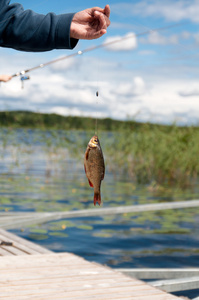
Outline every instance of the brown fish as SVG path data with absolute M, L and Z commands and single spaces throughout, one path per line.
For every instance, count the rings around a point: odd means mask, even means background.
M 97 201 L 100 206 L 101 202 L 101 197 L 100 190 L 101 182 L 104 178 L 105 172 L 105 167 L 103 155 L 102 151 L 98 137 L 95 134 L 90 140 L 87 147 L 85 154 L 84 160 L 84 164 L 85 172 L 89 182 L 90 186 L 94 188 L 94 204 L 95 206 Z

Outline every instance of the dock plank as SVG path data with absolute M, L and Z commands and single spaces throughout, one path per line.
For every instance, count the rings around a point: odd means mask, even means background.
M 1 247 L 3 246 L 0 246 L 0 256 L 11 256 L 14 255 L 5 249 Z
M 13 255 L 18 255 L 16 256 L 23 255 L 24 255 L 24 252 L 19 249 L 12 246 L 1 246 L 1 248 L 8 252 L 9 252 Z
M 12 242 L 13 244 L 13 246 L 12 247 L 20 251 L 22 253 L 16 254 L 19 255 L 29 254 L 27 255 L 34 254 L 38 254 L 38 251 L 34 251 L 36 250 L 30 248 L 21 243 L 23 242 L 19 243 L 18 241 L 14 241 L 14 240 L 10 238 L 5 236 L 5 235 L 0 234 L 0 241 Z M 6 249 L 4 250 L 8 250 L 7 246 L 2 246 L 1 247 Z M 12 254 L 12 251 L 11 252 Z
M 13 242 L 13 246 L 0 246 L 0 249 L 6 250 L 2 251 L 0 250 L 0 255 L 21 255 L 40 254 L 53 253 L 53 252 L 47 249 L 20 237 L 13 234 L 5 230 L 0 228 L 0 241 L 4 241 Z M 6 252 L 7 250 L 7 254 L 6 253 Z
M 108 267 L 95 263 L 89 262 L 82 258 L 70 253 L 50 253 L 46 254 L 17 256 L 9 256 L 0 257 L 0 299 L 13 299 L 14 294 L 15 300 L 34 299 L 52 299 L 57 300 L 62 299 L 73 300 L 96 299 L 101 300 L 112 299 L 116 300 L 120 299 L 125 300 L 174 300 L 179 298 L 170 294 L 168 294 L 141 281 L 125 275 Z

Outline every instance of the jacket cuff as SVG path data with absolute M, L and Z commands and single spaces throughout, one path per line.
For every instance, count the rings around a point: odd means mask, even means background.
M 77 45 L 78 41 L 77 39 L 71 38 L 70 37 L 70 29 L 72 20 L 75 13 L 68 13 L 70 14 L 65 14 L 59 15 L 59 20 L 57 24 L 56 32 L 56 36 L 55 45 L 56 49 L 72 49 Z

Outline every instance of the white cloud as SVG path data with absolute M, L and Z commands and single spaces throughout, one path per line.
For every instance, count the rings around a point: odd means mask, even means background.
M 142 43 L 161 45 L 173 44 L 176 45 L 178 44 L 178 36 L 176 35 L 164 36 L 158 32 L 154 31 L 151 31 L 146 38 L 141 38 L 140 41 Z
M 76 108 L 69 108 L 61 106 L 55 106 L 49 109 L 48 110 L 49 113 L 54 113 L 65 116 L 69 115 L 76 116 L 82 116 L 82 111 Z
M 135 49 L 137 46 L 137 39 L 134 33 L 129 33 L 123 36 L 119 36 L 109 37 L 105 39 L 104 44 L 105 46 L 106 44 L 106 49 L 113 51 L 126 51 Z
M 185 88 L 187 89 L 183 88 L 183 89 L 179 91 L 179 95 L 182 97 L 189 97 L 187 98 L 195 97 L 196 101 L 198 101 L 199 94 L 199 90 L 198 85 L 194 87 L 193 84 L 191 90 L 190 87 Z
M 73 57 L 69 57 L 65 59 L 64 60 L 65 56 L 62 56 L 57 58 L 57 59 L 61 59 L 61 60 L 57 61 L 59 62 L 54 63 L 51 65 L 50 66 L 51 69 L 55 71 L 66 71 L 71 68 L 75 66 L 77 63 L 77 59 L 76 59 Z M 62 59 L 62 57 L 63 59 L 62 61 Z
M 199 17 L 198 19 L 199 11 L 199 0 L 188 1 L 190 0 L 179 0 L 175 1 L 171 0 L 167 0 L 161 1 L 157 0 L 147 1 L 149 0 L 144 0 L 136 3 L 119 3 L 112 5 L 112 11 L 120 15 L 125 15 L 129 16 L 130 15 L 135 16 L 140 15 L 143 17 L 153 17 L 157 18 L 164 17 L 167 21 L 178 22 L 184 20 L 189 20 L 195 23 L 199 23 Z
M 189 122 L 198 120 L 199 112 L 199 105 L 197 100 L 198 96 L 192 97 L 187 96 L 186 98 L 178 92 L 184 87 L 184 92 L 190 91 L 190 88 L 196 86 L 198 82 L 191 80 L 188 82 L 185 80 L 171 80 L 167 79 L 166 83 L 162 80 L 155 83 L 150 90 L 147 91 L 142 98 L 142 106 L 148 109 L 148 115 L 149 116 L 145 115 L 145 121 L 147 116 L 149 121 L 155 121 L 167 123 L 168 122 L 172 122 L 176 120 L 179 122 L 183 122 L 188 124 Z M 141 108 L 140 111 L 144 111 Z
M 53 112 L 64 115 L 72 115 L 96 117 L 110 117 L 118 119 L 123 119 L 136 116 L 136 119 L 140 121 L 149 121 L 169 123 L 177 119 L 185 123 L 196 121 L 199 114 L 198 87 L 198 80 L 194 80 L 193 77 L 183 77 L 182 74 L 192 74 L 198 70 L 197 65 L 192 65 L 190 69 L 178 65 L 178 67 L 165 65 L 162 69 L 148 66 L 129 69 L 129 67 L 122 66 L 117 62 L 111 61 L 103 56 L 95 57 L 85 55 L 76 62 L 64 72 L 58 68 L 56 69 L 47 67 L 30 73 L 31 79 L 25 83 L 23 91 L 18 77 L 5 84 L 1 83 L 0 94 L 0 101 L 1 109 L 24 110 L 30 110 L 50 113 Z M 12 67 L 17 70 L 19 64 L 13 55 L 13 63 Z M 29 65 L 29 59 L 23 61 L 23 65 Z M 2 67 L 5 68 L 7 61 L 2 62 Z M 99 93 L 98 99 L 95 94 L 97 89 Z M 143 54 L 140 58 L 143 60 Z
M 99 82 L 99 98 L 95 97 L 95 81 L 83 81 L 78 86 L 78 77 L 76 81 L 66 80 L 62 75 L 56 76 L 48 71 L 48 78 L 43 74 L 33 78 L 31 84 L 25 86 L 24 90 L 20 90 L 16 93 L 16 85 L 17 81 L 13 81 L 13 86 L 3 85 L 1 91 L 1 107 L 7 103 L 10 109 L 18 109 L 31 110 L 50 113 L 54 112 L 63 115 L 89 116 L 94 117 L 98 114 L 98 117 L 110 117 L 118 119 L 124 119 L 127 117 L 133 117 L 137 114 L 136 119 L 140 121 L 148 121 L 168 123 L 177 119 L 182 122 L 188 123 L 191 120 L 195 120 L 199 114 L 198 94 L 191 95 L 191 92 L 196 91 L 197 82 L 182 80 L 165 80 L 160 78 L 156 81 L 152 81 L 149 86 L 142 77 L 136 76 L 127 82 L 125 80 L 118 82 L 119 81 Z
M 187 31 L 183 31 L 181 34 L 181 37 L 186 40 L 187 38 L 188 40 L 191 36 L 191 33 Z
M 154 55 L 157 53 L 153 50 L 142 50 L 138 52 L 140 53 L 139 54 L 144 56 L 148 55 L 146 56 Z
M 126 82 L 128 81 L 120 83 L 114 90 L 114 93 L 119 96 L 119 95 L 122 96 L 126 97 L 128 94 L 127 101 L 129 101 L 130 96 L 140 95 L 140 94 L 144 93 L 145 89 L 145 85 L 144 80 L 140 77 L 134 77 L 132 81 Z
M 136 94 L 138 95 L 142 94 L 145 90 L 145 83 L 143 79 L 143 78 L 137 76 L 137 77 L 134 78 L 134 89 Z

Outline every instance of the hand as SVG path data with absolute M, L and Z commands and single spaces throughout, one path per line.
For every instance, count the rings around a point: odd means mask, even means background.
M 12 76 L 8 75 L 0 75 L 0 81 L 6 82 L 12 79 Z
M 106 33 L 107 28 L 110 24 L 109 15 L 110 17 L 110 9 L 109 5 L 106 5 L 104 9 L 97 7 L 92 8 L 81 11 L 75 14 L 71 23 L 70 36 L 71 38 L 80 39 L 85 39 L 89 40 L 96 39 L 100 37 L 104 34 Z

